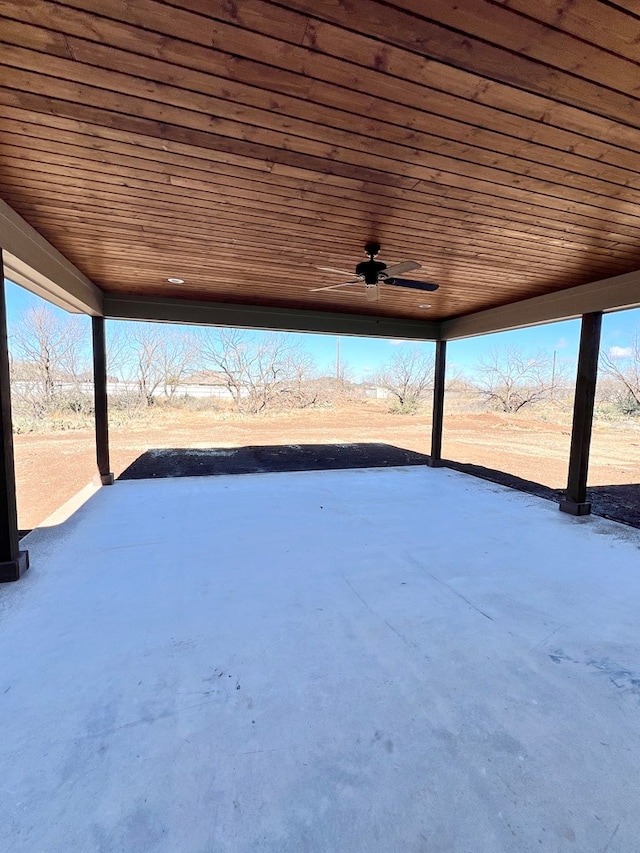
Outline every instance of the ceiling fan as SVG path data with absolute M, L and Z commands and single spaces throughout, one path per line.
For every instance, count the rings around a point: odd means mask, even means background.
M 402 278 L 398 278 L 401 274 L 421 268 L 419 263 L 412 261 L 406 261 L 388 266 L 383 262 L 374 260 L 380 251 L 380 244 L 376 242 L 370 242 L 365 245 L 365 252 L 370 260 L 358 263 L 355 272 L 355 279 L 340 284 L 311 288 L 311 292 L 335 290 L 364 282 L 366 296 L 370 301 L 379 299 L 379 284 L 401 287 L 422 291 L 436 291 L 440 285 L 434 283 Z M 320 270 L 348 276 L 353 274 L 343 270 L 325 267 L 316 267 Z

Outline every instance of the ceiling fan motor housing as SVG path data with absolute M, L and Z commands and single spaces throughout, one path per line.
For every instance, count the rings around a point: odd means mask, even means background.
M 371 260 L 360 262 L 356 268 L 356 275 L 361 276 L 368 285 L 373 285 L 377 284 L 381 277 L 381 275 L 387 267 L 385 263 L 371 259 Z

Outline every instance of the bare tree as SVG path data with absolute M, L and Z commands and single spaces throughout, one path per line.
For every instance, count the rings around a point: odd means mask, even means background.
M 42 417 L 59 405 L 64 397 L 77 396 L 81 389 L 81 382 L 91 379 L 87 349 L 88 335 L 80 317 L 73 315 L 63 315 L 46 306 L 27 309 L 11 332 L 12 374 L 17 401 L 29 404 L 37 417 Z
M 501 350 L 494 349 L 476 364 L 474 385 L 486 403 L 491 404 L 508 413 L 514 413 L 525 407 L 550 398 L 553 392 L 560 382 L 565 369 L 563 365 L 554 372 L 551 358 L 541 350 L 532 355 L 525 354 L 521 349 L 514 347 L 507 347 Z
M 172 331 L 165 335 L 160 355 L 163 375 L 163 391 L 166 398 L 170 399 L 174 398 L 178 388 L 193 369 L 196 355 L 195 343 L 192 337 Z
M 626 414 L 640 414 L 640 330 L 636 329 L 630 346 L 626 348 L 612 347 L 608 352 L 602 351 L 600 359 L 600 368 L 604 374 L 614 379 L 620 390 L 617 394 L 615 402 Z
M 171 398 L 175 395 L 177 388 L 193 367 L 194 355 L 194 347 L 191 339 L 182 334 L 159 325 L 149 324 L 135 324 L 128 337 L 131 367 L 137 383 L 140 396 L 147 406 L 152 406 L 159 390 L 166 398 Z
M 284 407 L 309 405 L 313 395 L 306 386 L 313 373 L 313 362 L 309 355 L 303 352 L 299 345 L 288 340 L 284 335 L 274 334 L 257 336 L 241 330 L 220 329 L 209 330 L 207 334 L 200 337 L 200 353 L 207 364 L 221 373 L 238 410 L 258 413 L 269 407 Z
M 317 383 L 315 364 L 312 356 L 297 345 L 290 345 L 284 361 L 284 374 L 276 404 L 284 408 L 306 408 L 326 399 L 322 393 L 322 387 Z
M 126 327 L 123 323 L 116 321 L 108 321 L 106 328 L 106 345 L 107 367 L 108 377 L 115 379 L 117 381 L 125 380 L 127 373 L 127 366 L 130 361 L 129 342 L 126 331 Z
M 433 355 L 417 347 L 411 347 L 401 346 L 381 369 L 378 373 L 373 375 L 370 380 L 392 394 L 395 399 L 395 410 L 404 413 L 412 413 L 416 411 L 419 402 L 428 390 L 432 388 L 434 376 L 434 364 Z

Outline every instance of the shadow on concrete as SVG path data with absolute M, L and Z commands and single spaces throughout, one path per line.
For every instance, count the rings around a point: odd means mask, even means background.
M 597 515 L 635 527 L 640 529 L 640 484 L 624 484 L 590 487 L 587 491 L 587 500 L 592 502 L 592 512 Z M 448 468 L 556 502 L 560 501 L 564 496 L 564 489 L 555 489 L 500 471 L 469 463 L 462 463 L 450 460 L 443 460 L 443 465 Z
M 383 443 L 358 443 L 354 444 L 327 444 L 250 446 L 233 448 L 184 449 L 180 448 L 148 450 L 134 461 L 120 476 L 119 480 L 282 472 L 418 465 L 428 464 L 429 456 Z

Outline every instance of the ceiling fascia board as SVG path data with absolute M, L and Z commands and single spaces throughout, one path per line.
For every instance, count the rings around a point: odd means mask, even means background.
M 4 277 L 26 288 L 56 305 L 69 311 L 86 313 L 92 315 L 103 315 L 103 292 L 95 285 L 5 202 L 0 199 L 0 246 L 3 250 L 4 266 Z
M 609 312 L 640 307 L 640 270 L 544 295 L 523 300 L 507 305 L 474 313 L 443 321 L 441 325 L 442 340 L 453 340 L 576 318 L 591 312 Z
M 322 333 L 426 341 L 438 340 L 440 323 L 428 320 L 420 321 L 373 316 L 308 310 L 173 299 L 104 295 L 104 316 L 111 319 L 141 320 L 281 331 Z

